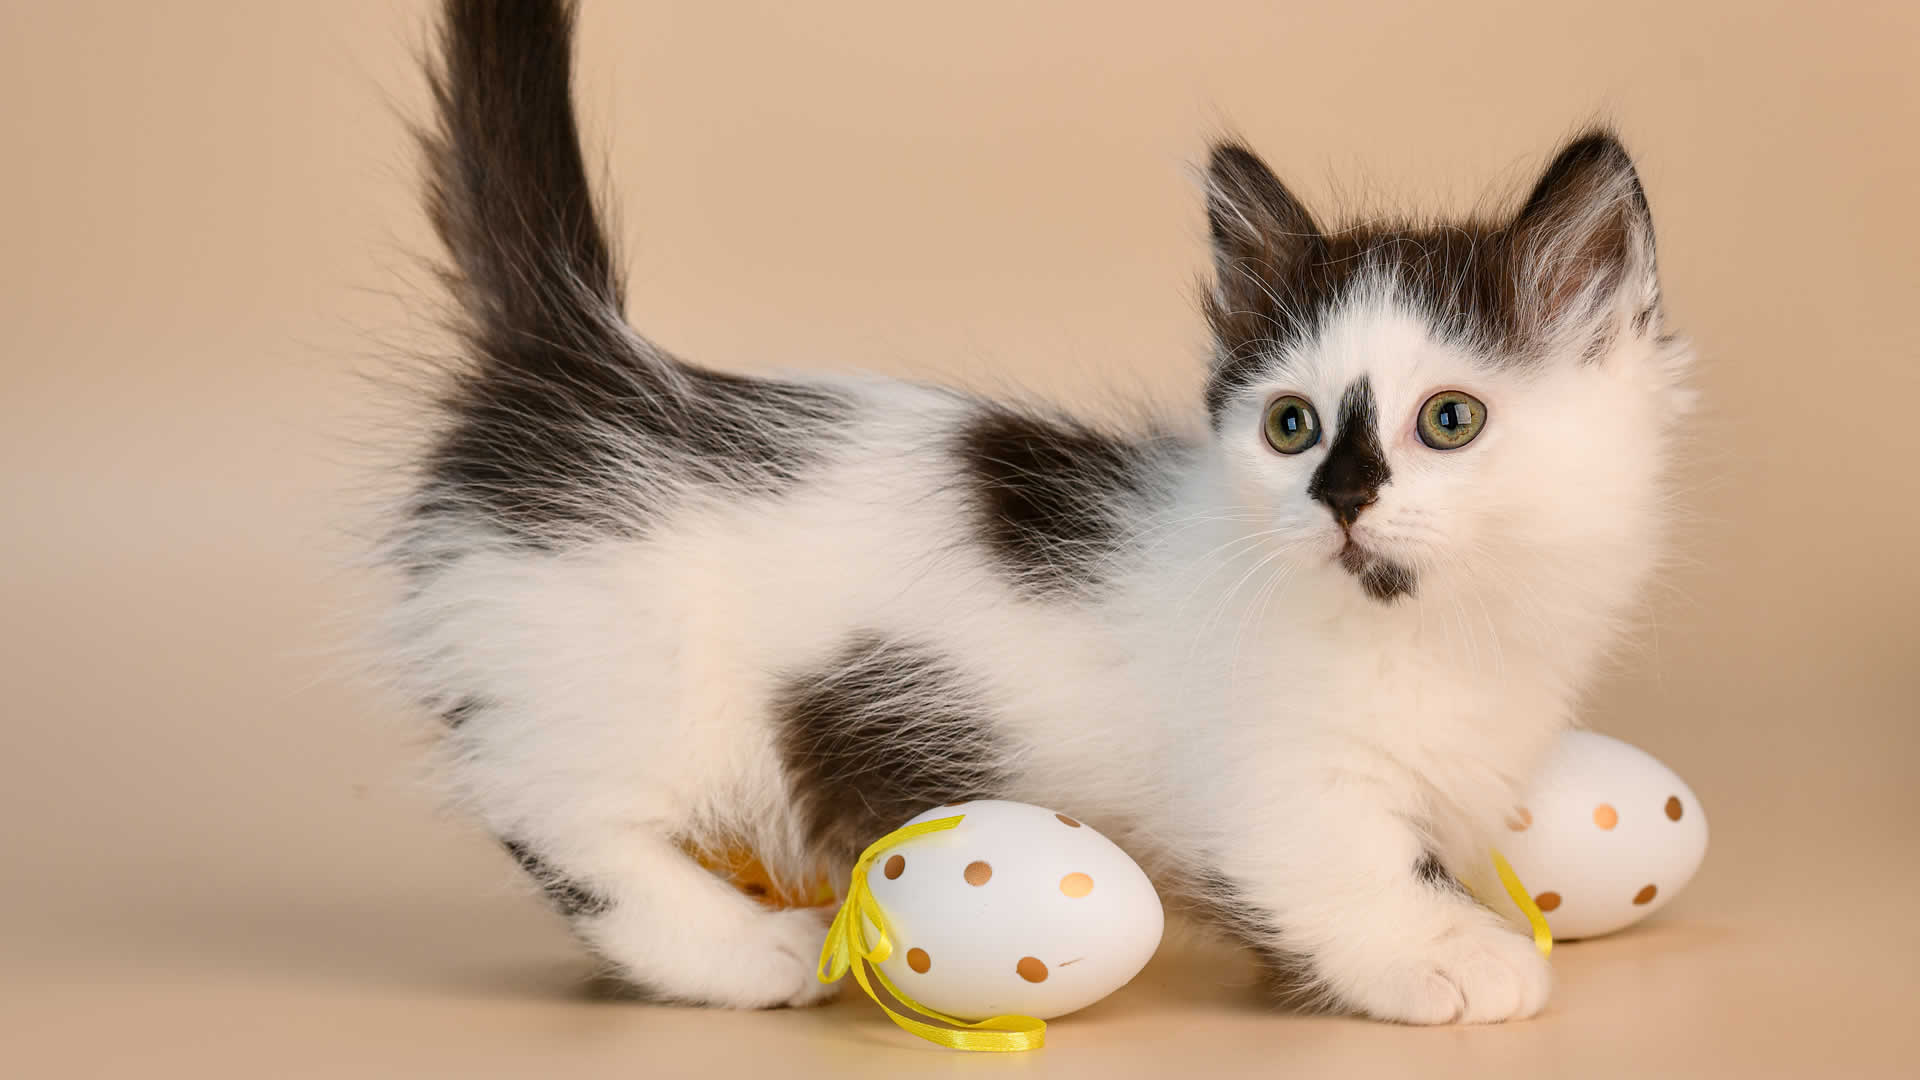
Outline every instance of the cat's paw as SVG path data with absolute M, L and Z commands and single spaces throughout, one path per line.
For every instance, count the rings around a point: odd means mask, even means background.
M 817 977 L 818 964 L 831 913 L 823 915 L 820 909 L 803 908 L 774 912 L 762 917 L 769 941 L 761 945 L 760 962 L 762 974 L 750 982 L 764 987 L 764 994 L 750 1004 L 754 1007 L 809 1006 L 829 1000 L 837 994 L 839 985 L 823 983 Z
M 615 916 L 584 927 L 588 940 L 614 964 L 619 977 L 643 991 L 645 997 L 665 1002 L 745 1009 L 816 1005 L 835 996 L 839 985 L 822 983 L 815 974 L 831 913 L 819 909 L 767 910 L 755 905 L 723 933 L 702 934 L 697 940 L 662 940 L 665 935 L 679 936 L 653 919 L 626 922 Z
M 1380 1019 L 1413 1024 L 1494 1023 L 1530 1017 L 1543 1010 L 1551 990 L 1551 969 L 1530 938 L 1489 922 L 1470 921 L 1429 945 L 1393 962 L 1386 971 L 1347 989 L 1344 995 L 1358 1011 Z

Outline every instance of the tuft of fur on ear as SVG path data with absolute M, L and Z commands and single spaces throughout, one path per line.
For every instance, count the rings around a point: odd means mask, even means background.
M 1566 146 L 1546 169 L 1508 229 L 1509 261 L 1521 307 L 1530 314 L 1533 334 L 1551 348 L 1574 348 L 1595 356 L 1628 321 L 1636 334 L 1650 331 L 1660 316 L 1651 211 L 1629 153 L 1611 131 L 1599 130 L 1582 135 Z
M 1302 268 L 1319 259 L 1326 239 L 1310 213 L 1254 152 L 1238 142 L 1221 142 L 1212 149 L 1207 175 L 1206 206 L 1215 259 L 1215 281 L 1204 302 L 1205 313 L 1215 335 L 1218 367 L 1225 367 L 1258 343 L 1281 337 L 1281 324 L 1292 315 L 1285 298 Z

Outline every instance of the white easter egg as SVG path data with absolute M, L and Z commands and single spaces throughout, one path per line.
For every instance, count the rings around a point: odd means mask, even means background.
M 1161 903 L 1146 875 L 1124 851 L 1094 829 L 1063 813 L 1018 802 L 981 800 L 930 809 L 908 824 L 958 815 L 964 818 L 956 828 L 911 839 L 878 854 L 869 870 L 869 885 L 893 932 L 893 954 L 879 967 L 904 993 L 930 1008 L 968 1021 L 1012 1013 L 1046 1019 L 1072 1012 L 1102 999 L 1130 981 L 1150 959 L 1162 938 L 1164 919 Z
M 1565 734 L 1538 775 L 1498 846 L 1544 913 L 1556 940 L 1584 939 L 1611 933 L 1634 923 L 1666 905 L 1688 883 L 1703 860 L 1708 841 L 1708 824 L 1702 807 L 1687 783 L 1660 761 L 1630 744 L 1594 732 L 1576 731 Z

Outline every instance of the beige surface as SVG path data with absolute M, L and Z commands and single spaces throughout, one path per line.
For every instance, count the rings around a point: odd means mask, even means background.
M 1030 1072 L 1469 1076 L 1896 1073 L 1915 1053 L 1920 569 L 1912 462 L 1920 452 L 1920 361 L 1915 338 L 1916 5 L 1474 2 L 1403 9 L 1322 3 L 1023 5 L 781 5 L 738 16 L 695 4 L 588 2 L 584 97 L 626 209 L 637 321 L 669 345 L 719 366 L 872 368 L 1030 386 L 1083 405 L 1141 391 L 1191 401 L 1202 343 L 1189 288 L 1204 259 L 1201 218 L 1184 165 L 1229 120 L 1306 191 L 1460 207 L 1496 180 L 1515 186 L 1572 124 L 1604 110 L 1644 160 L 1673 312 L 1700 342 L 1708 412 L 1687 475 L 1687 561 L 1655 599 L 1647 632 L 1592 697 L 1592 721 L 1655 752 L 1686 776 L 1713 814 L 1714 844 L 1700 879 L 1649 927 L 1558 953 L 1560 990 L 1546 1017 L 1498 1029 L 1428 1031 L 1258 1012 L 1237 960 L 1176 947 L 1133 988 L 1053 1030 L 1053 1047 L 1030 1059 L 968 1059 L 915 1045 L 857 1003 L 809 1013 L 731 1015 L 588 1001 L 575 988 L 588 966 L 484 836 L 438 813 L 411 773 L 408 727 L 343 675 L 336 651 L 355 586 L 338 526 L 367 488 L 360 438 L 383 429 L 374 393 L 354 376 L 421 331 L 392 299 L 425 243 L 394 105 L 414 111 L 422 95 L 407 61 L 424 9 L 373 2 L 151 4 L 4 0 L 0 14 L 0 655 L 0 822 L 0 1070 L 10 1075 L 607 1075 Z

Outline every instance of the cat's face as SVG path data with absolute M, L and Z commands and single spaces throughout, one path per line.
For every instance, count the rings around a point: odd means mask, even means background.
M 1680 383 L 1687 351 L 1661 328 L 1650 224 L 1631 164 L 1611 137 L 1577 142 L 1560 156 L 1515 220 L 1444 228 L 1322 231 L 1256 158 L 1235 147 L 1215 152 L 1209 201 L 1221 277 L 1209 310 L 1220 343 L 1208 403 L 1237 504 L 1255 511 L 1269 543 L 1299 568 L 1343 576 L 1371 600 L 1390 605 L 1432 586 L 1535 592 L 1545 604 L 1580 595 L 1580 574 L 1616 581 L 1645 571 L 1660 527 L 1660 475 L 1671 430 L 1688 400 Z

